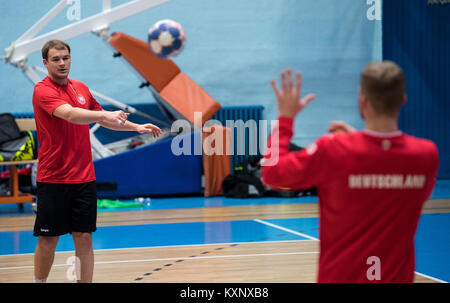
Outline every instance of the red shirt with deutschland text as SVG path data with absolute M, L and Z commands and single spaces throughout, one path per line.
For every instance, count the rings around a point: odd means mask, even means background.
M 319 199 L 320 217 L 320 251 L 318 275 L 318 282 L 413 282 L 415 267 L 415 256 L 414 239 L 423 204 L 430 196 L 434 186 L 439 163 L 438 150 L 433 142 L 407 135 L 399 131 L 387 134 L 372 132 L 367 130 L 348 134 L 325 135 L 302 151 L 289 153 L 288 146 L 293 134 L 293 119 L 280 116 L 278 124 L 272 131 L 268 150 L 262 170 L 262 179 L 264 183 L 274 188 L 304 189 L 317 186 Z M 279 146 L 278 161 L 269 162 L 274 156 L 277 139 Z
M 71 79 L 67 79 L 67 85 L 60 85 L 54 82 L 48 77 L 47 77 L 35 85 L 33 96 L 33 105 L 39 145 L 38 156 L 39 160 L 36 180 L 39 182 L 56 183 L 81 183 L 90 182 L 95 180 L 95 173 L 92 158 L 89 129 L 89 125 L 82 125 L 74 124 L 53 115 L 54 110 L 58 107 L 65 104 L 89 110 L 103 110 L 98 103 L 92 96 L 87 86 L 81 82 Z

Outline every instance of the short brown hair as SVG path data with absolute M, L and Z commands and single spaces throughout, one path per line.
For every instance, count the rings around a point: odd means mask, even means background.
M 63 41 L 59 40 L 51 40 L 47 42 L 46 42 L 42 48 L 42 58 L 46 60 L 48 60 L 48 53 L 50 49 L 54 48 L 58 50 L 62 50 L 67 49 L 70 55 L 70 47 L 68 44 Z
M 361 93 L 365 95 L 377 114 L 394 115 L 402 105 L 404 100 L 405 84 L 405 79 L 403 71 L 398 65 L 391 61 L 369 63 L 362 72 L 361 77 Z

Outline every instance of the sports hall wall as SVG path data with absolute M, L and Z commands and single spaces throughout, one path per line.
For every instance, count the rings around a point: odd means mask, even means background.
M 171 18 L 181 23 L 187 34 L 187 45 L 183 52 L 174 59 L 181 69 L 198 83 L 222 105 L 263 105 L 266 119 L 276 119 L 276 108 L 273 93 L 269 83 L 270 78 L 278 76 L 281 69 L 289 66 L 304 72 L 304 93 L 315 92 L 318 97 L 297 121 L 295 139 L 296 144 L 307 145 L 326 131 L 330 120 L 336 119 L 345 120 L 358 127 L 363 126 L 358 114 L 356 101 L 360 69 L 367 63 L 381 58 L 381 20 L 369 20 L 367 15 L 373 4 L 367 4 L 365 0 L 244 0 L 215 1 L 211 0 L 173 0 L 165 4 L 123 20 L 112 25 L 109 32 L 120 31 L 145 41 L 150 26 L 159 19 Z M 83 81 L 91 88 L 125 103 L 145 103 L 154 101 L 148 90 L 138 88 L 140 83 L 133 72 L 119 59 L 113 57 L 111 48 L 94 34 L 84 34 L 68 41 L 72 48 L 72 68 L 70 77 Z M 0 26 L 1 30 L 0 45 L 2 50 L 21 35 L 55 5 L 55 0 L 5 0 L 0 2 Z M 7 64 L 0 64 L 0 89 L 2 93 L 0 111 L 32 112 L 31 101 L 33 86 L 19 70 Z M 101 11 L 101 0 L 80 0 L 81 20 Z M 77 21 L 69 19 L 64 11 L 42 31 L 46 32 Z M 29 55 L 28 63 L 42 66 L 40 53 Z M 125 0 L 111 0 L 112 7 L 125 3 Z
M 406 76 L 406 89 L 408 97 L 408 103 L 402 110 L 400 117 L 400 128 L 404 131 L 420 137 L 430 138 L 437 144 L 440 155 L 440 169 L 438 175 L 440 179 L 450 178 L 450 98 L 450 1 L 407 0 L 383 1 L 383 58 L 395 61 L 403 68 Z

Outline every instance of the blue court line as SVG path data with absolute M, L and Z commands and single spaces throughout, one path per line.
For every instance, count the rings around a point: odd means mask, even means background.
M 444 281 L 450 282 L 450 213 L 442 214 L 422 214 L 420 220 L 415 239 L 416 263 L 416 271 Z M 282 227 L 294 230 L 301 233 L 317 238 L 319 238 L 319 218 L 296 218 L 294 219 L 279 219 L 263 220 Z
M 184 197 L 162 198 L 151 198 L 150 205 L 143 204 L 141 207 L 106 208 L 98 208 L 98 212 L 123 211 L 162 209 L 194 208 L 211 207 L 245 206 L 257 205 L 282 204 L 315 203 L 317 203 L 318 199 L 317 196 L 310 196 L 291 198 L 281 198 L 269 197 L 255 198 L 241 199 L 227 198 L 222 196 L 212 197 L 200 197 Z M 15 216 L 27 216 L 33 214 L 30 203 L 25 203 L 23 211 L 19 213 L 17 204 L 0 204 L 0 217 Z M 133 200 L 119 200 L 122 202 L 136 202 Z
M 261 198 L 248 198 L 244 199 L 234 198 L 228 198 L 223 196 L 209 197 L 200 197 L 185 197 L 163 198 L 152 198 L 150 204 L 151 205 L 143 205 L 143 207 L 133 208 L 99 209 L 99 211 L 119 211 L 128 210 L 151 209 L 164 209 L 187 208 L 212 207 L 244 206 L 251 205 L 287 204 L 310 203 L 318 203 L 318 196 L 309 196 L 290 198 L 263 197 Z M 437 199 L 450 198 L 450 180 L 438 180 L 432 193 L 430 199 Z M 128 200 L 123 200 L 123 202 L 132 202 Z
M 315 217 L 316 218 L 297 218 L 277 219 L 263 220 L 265 221 L 285 228 L 290 229 L 317 239 L 319 238 L 319 218 Z
M 446 199 L 450 198 L 450 180 L 437 180 L 431 196 L 432 199 Z
M 291 198 L 276 198 L 272 197 L 254 198 L 241 199 L 227 198 L 223 196 L 211 197 L 205 197 L 199 196 L 197 197 L 178 197 L 160 198 L 156 197 L 151 199 L 150 205 L 143 204 L 142 207 L 119 208 L 111 209 L 98 209 L 99 212 L 118 211 L 146 210 L 153 209 L 164 209 L 187 208 L 239 206 L 253 205 L 286 204 L 309 203 L 318 203 L 318 196 L 310 196 Z M 22 212 L 19 212 L 17 204 L 0 204 L 0 217 L 11 216 L 24 216 L 33 214 L 30 203 L 24 203 L 24 208 Z M 450 198 L 450 180 L 437 180 L 436 185 L 432 192 L 431 199 L 446 199 Z M 120 200 L 123 202 L 134 202 L 134 200 Z
M 202 222 L 120 226 L 99 227 L 93 238 L 93 245 L 95 250 L 102 249 L 111 249 L 184 245 L 255 242 L 271 241 L 308 240 L 292 233 L 250 220 L 242 221 Z M 416 271 L 444 281 L 450 281 L 450 226 L 450 214 L 422 214 L 415 240 L 416 244 Z M 33 253 L 38 239 L 32 235 L 32 231 L 18 231 L 16 232 L 0 232 L 0 255 Z M 292 218 L 288 219 L 267 219 L 263 221 L 316 238 L 319 238 L 318 225 L 318 218 Z M 74 251 L 74 246 L 70 235 L 63 235 L 58 244 L 57 251 Z
M 307 240 L 306 238 L 287 232 L 275 229 L 251 220 L 245 220 L 241 221 L 205 222 L 139 225 L 99 227 L 93 235 L 93 245 L 94 249 L 109 249 L 143 247 L 204 244 L 253 242 L 268 241 L 299 240 Z M 32 235 L 32 231 L 14 231 L 12 232 L 0 232 L 0 255 L 33 253 L 38 239 Z M 70 235 L 65 235 L 60 237 L 56 251 L 74 251 L 74 246 Z
M 429 275 L 445 281 L 450 282 L 450 213 L 446 213 L 444 214 L 423 214 L 420 220 L 415 240 L 416 248 L 416 271 Z

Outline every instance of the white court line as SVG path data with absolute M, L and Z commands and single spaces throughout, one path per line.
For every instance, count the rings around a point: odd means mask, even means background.
M 309 241 L 320 241 L 317 238 L 286 228 L 267 222 L 255 218 L 253 221 L 273 227 L 296 235 L 310 239 L 311 240 L 293 240 L 271 241 L 238 242 L 220 243 L 197 244 L 181 245 L 158 246 L 144 247 L 117 248 L 113 249 L 95 249 L 95 251 L 112 251 L 128 249 L 135 250 L 140 249 L 159 248 L 182 247 L 198 246 L 219 245 L 243 244 L 266 243 L 294 242 Z M 240 255 L 218 256 L 207 256 L 191 258 L 177 258 L 155 259 L 131 260 L 112 261 L 96 262 L 93 264 L 115 264 L 120 263 L 143 262 L 162 261 L 196 259 L 216 258 L 245 257 L 255 256 L 284 255 L 282 254 L 262 254 L 260 255 Z M 444 283 L 448 283 L 448 282 L 416 271 L 415 274 L 419 275 L 437 282 Z M 27 269 L 34 268 L 34 266 L 21 266 L 17 267 L 8 267 L 0 268 L 0 270 L 19 269 Z M 18 254 L 0 255 L 0 257 L 5 256 L 35 255 L 33 253 L 26 253 L 24 254 Z M 306 252 L 300 253 L 284 253 L 287 254 L 317 254 L 320 252 Z M 52 266 L 57 267 L 68 266 L 72 264 L 55 264 Z M 75 251 L 58 251 L 57 253 L 64 253 L 73 252 Z
M 112 264 L 129 263 L 152 262 L 164 261 L 185 260 L 215 259 L 222 258 L 231 258 L 254 257 L 276 256 L 297 255 L 313 254 L 317 254 L 320 252 L 293 252 L 289 253 L 279 253 L 257 254 L 251 254 L 231 255 L 209 256 L 184 257 L 172 258 L 143 259 L 129 260 L 105 261 L 94 262 L 94 264 Z M 18 266 L 16 267 L 6 267 L 0 268 L 0 270 L 27 269 L 31 269 L 35 266 Z M 55 267 L 73 266 L 73 264 L 56 264 L 52 266 Z
M 146 259 L 127 260 L 109 261 L 102 261 L 94 262 L 95 265 L 102 264 L 114 264 L 129 263 L 152 262 L 165 261 L 190 260 L 209 259 L 226 258 L 249 257 L 274 256 L 297 255 L 315 254 L 319 254 L 319 252 L 294 252 L 290 253 L 283 253 L 261 254 L 233 255 L 211 256 L 188 257 L 184 258 L 183 257 L 177 258 L 168 258 Z M 35 266 L 18 266 L 16 267 L 6 267 L 0 268 L 0 270 L 31 269 Z M 416 274 L 440 283 L 448 283 L 448 282 L 417 272 L 415 272 Z M 74 264 L 54 264 L 53 267 L 64 267 L 71 266 Z
M 267 225 L 281 230 L 289 232 L 293 234 L 297 235 L 316 241 L 320 241 L 319 239 L 293 230 L 286 228 L 282 227 L 278 225 L 263 221 L 258 219 L 254 219 L 254 221 L 259 223 Z M 423 274 L 419 272 L 415 271 L 415 274 L 419 275 L 437 282 L 444 283 L 448 283 L 448 282 L 431 276 Z
M 253 221 L 270 226 L 287 232 L 315 241 L 319 241 L 319 239 L 302 233 L 286 228 L 282 227 L 278 225 L 267 222 L 262 220 L 256 219 L 253 220 Z
M 258 243 L 262 244 L 273 243 L 298 242 L 302 242 L 310 241 L 312 240 L 305 240 L 290 240 L 268 241 L 260 241 L 238 242 L 212 243 L 194 244 L 169 245 L 163 246 L 158 246 L 136 247 L 124 247 L 120 248 L 98 249 L 94 249 L 94 252 L 102 252 L 122 250 L 126 249 L 135 250 L 149 249 L 158 248 L 170 248 L 185 247 L 208 246 L 226 245 L 239 244 L 239 245 L 246 244 L 253 244 Z M 34 251 L 33 253 L 11 254 L 0 255 L 0 257 L 15 256 L 19 256 L 34 255 Z M 69 251 L 55 251 L 56 254 L 69 253 L 74 253 L 74 249 Z
M 448 283 L 448 282 L 434 277 L 420 273 L 416 271 L 415 274 L 416 272 L 416 274 L 421 276 L 432 280 L 437 282 L 444 283 Z

